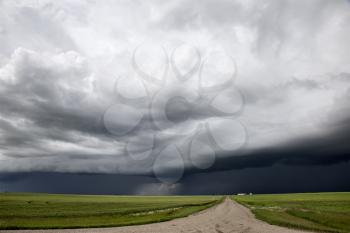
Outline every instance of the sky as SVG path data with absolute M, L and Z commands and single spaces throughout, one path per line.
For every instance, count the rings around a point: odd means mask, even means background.
M 350 0 L 310 0 L 306 1 L 278 0 L 261 1 L 255 0 L 127 1 L 61 0 L 0 0 L 0 191 L 112 194 L 211 194 L 245 192 L 261 193 L 331 191 L 350 191 L 350 65 Z

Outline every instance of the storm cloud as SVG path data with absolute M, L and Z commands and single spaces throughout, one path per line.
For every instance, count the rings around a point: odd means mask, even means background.
M 139 189 L 127 189 L 132 193 L 150 193 L 153 188 L 160 192 L 181 193 L 180 185 L 174 191 L 160 190 L 144 183 L 155 183 L 154 177 L 166 183 L 187 182 L 200 174 L 208 177 L 222 172 L 233 173 L 243 169 L 255 169 L 303 167 L 336 166 L 347 163 L 350 158 L 350 48 L 349 44 L 350 2 L 343 0 L 278 1 L 273 0 L 263 3 L 256 1 L 155 1 L 46 1 L 0 1 L 0 173 L 21 174 L 43 172 L 102 174 L 138 177 L 135 184 Z

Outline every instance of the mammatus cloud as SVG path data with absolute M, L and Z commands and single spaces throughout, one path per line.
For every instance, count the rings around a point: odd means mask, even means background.
M 0 1 L 0 131 L 0 171 L 49 171 L 154 175 L 155 171 L 177 177 L 179 166 L 183 169 L 180 175 L 206 171 L 284 164 L 320 164 L 335 163 L 349 159 L 347 132 L 350 113 L 348 106 L 350 87 L 350 53 L 349 38 L 350 4 L 346 0 L 297 2 L 293 1 L 271 1 L 263 4 L 257 1 L 196 1 L 105 2 L 91 1 Z M 226 84 L 225 73 L 234 66 L 221 66 L 216 54 L 225 54 L 233 58 L 237 71 L 233 85 L 222 89 L 210 98 L 219 95 L 217 106 L 221 110 L 239 111 L 231 123 L 219 111 L 213 112 L 196 97 L 199 77 L 204 77 L 204 85 Z M 204 122 L 210 122 L 214 136 L 209 139 L 200 130 L 195 134 L 205 146 L 194 145 L 196 156 L 192 158 L 182 151 L 181 158 L 172 158 L 167 150 L 164 156 L 159 156 L 166 145 L 191 144 L 180 134 L 165 134 L 169 130 L 186 131 Z M 247 136 L 243 147 L 230 148 L 242 135 L 236 133 L 235 122 L 241 122 Z M 153 83 L 161 83 L 166 69 L 166 88 Z M 152 105 L 152 115 L 143 114 Z M 183 76 L 186 80 L 179 82 L 171 81 Z M 147 86 L 144 77 L 153 81 Z M 207 140 L 214 142 L 215 146 L 208 146 Z M 184 101 L 183 95 L 189 96 L 190 101 Z M 192 78 L 185 77 L 186 69 Z M 155 127 L 161 134 L 152 133 Z M 190 48 L 179 49 L 185 44 Z M 163 99 L 173 99 L 165 103 Z

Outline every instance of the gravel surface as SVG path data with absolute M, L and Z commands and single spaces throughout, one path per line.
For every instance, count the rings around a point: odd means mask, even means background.
M 271 225 L 256 219 L 249 209 L 235 202 L 228 198 L 226 198 L 223 202 L 218 205 L 203 211 L 184 218 L 177 219 L 166 222 L 144 225 L 120 227 L 108 228 L 69 229 L 59 230 L 28 230 L 12 231 L 8 230 L 0 232 L 9 233 L 71 233 L 237 233 L 291 233 L 304 232 L 302 231 L 289 229 Z

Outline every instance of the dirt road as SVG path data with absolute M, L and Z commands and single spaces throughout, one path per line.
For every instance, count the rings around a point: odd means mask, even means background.
M 271 225 L 256 219 L 252 213 L 247 208 L 232 201 L 227 197 L 221 204 L 188 217 L 177 219 L 171 221 L 146 225 L 132 226 L 113 228 L 102 228 L 80 229 L 50 230 L 3 231 L 0 232 L 13 233 L 75 233 L 297 233 L 303 232 Z

